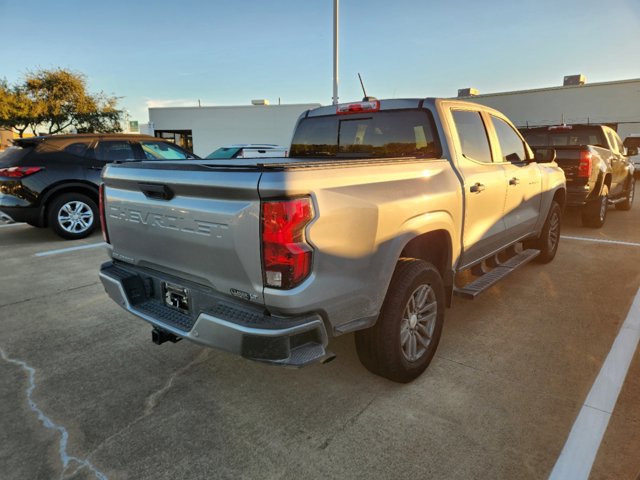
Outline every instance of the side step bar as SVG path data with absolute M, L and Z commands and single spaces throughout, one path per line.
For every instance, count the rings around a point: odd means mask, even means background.
M 515 270 L 521 266 L 531 261 L 540 254 L 540 250 L 531 249 L 527 249 L 507 260 L 481 276 L 477 279 L 463 287 L 454 289 L 454 295 L 468 299 L 473 299 Z

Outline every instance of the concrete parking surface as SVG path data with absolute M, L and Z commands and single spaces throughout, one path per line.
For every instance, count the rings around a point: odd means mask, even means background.
M 61 242 L 52 232 L 23 225 L 0 227 L 0 352 L 0 477 L 4 479 L 53 479 L 350 478 L 546 479 L 556 463 L 581 408 L 630 309 L 640 285 L 640 204 L 628 213 L 610 208 L 606 226 L 600 230 L 581 228 L 577 210 L 566 211 L 559 253 L 550 265 L 527 265 L 474 301 L 454 299 L 436 357 L 426 373 L 409 385 L 395 384 L 370 374 L 358 362 L 351 334 L 333 340 L 330 348 L 338 355 L 333 363 L 296 370 L 271 367 L 185 342 L 157 346 L 151 343 L 149 325 L 125 312 L 106 296 L 97 277 L 98 266 L 109 257 L 101 246 L 40 256 L 35 254 L 102 242 L 100 235 L 76 242 Z M 640 479 L 640 354 L 636 352 L 591 472 L 593 479 Z

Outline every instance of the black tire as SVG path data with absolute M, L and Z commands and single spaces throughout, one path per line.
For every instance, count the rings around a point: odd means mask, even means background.
M 84 238 L 91 234 L 99 224 L 99 214 L 97 205 L 91 198 L 83 194 L 77 193 L 66 193 L 54 198 L 48 206 L 48 224 L 56 234 L 65 239 L 79 239 Z
M 562 210 L 559 204 L 554 200 L 551 205 L 549 212 L 541 233 L 539 237 L 534 239 L 530 240 L 524 242 L 524 247 L 528 249 L 530 248 L 540 250 L 540 254 L 533 260 L 539 263 L 548 263 L 552 261 L 557 253 L 560 237 L 562 214 Z
M 608 204 L 608 186 L 604 185 L 598 198 L 584 206 L 582 210 L 582 223 L 584 227 L 601 228 L 604 224 L 606 219 Z
M 635 180 L 631 175 L 628 180 L 625 199 L 622 202 L 615 204 L 616 209 L 626 211 L 630 210 L 632 206 L 634 198 L 635 184 Z
M 406 383 L 415 379 L 427 368 L 435 353 L 442 331 L 444 319 L 445 300 L 444 285 L 440 274 L 434 266 L 427 262 L 415 259 L 401 258 L 394 273 L 377 322 L 373 327 L 355 333 L 355 342 L 358 355 L 363 365 L 372 372 L 395 382 Z M 411 314 L 411 300 L 413 300 L 413 310 L 421 315 Z M 425 346 L 420 340 L 429 342 Z

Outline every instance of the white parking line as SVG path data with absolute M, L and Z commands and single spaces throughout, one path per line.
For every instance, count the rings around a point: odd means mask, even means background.
M 11 223 L 7 224 L 2 224 L 1 223 L 0 228 L 11 227 L 21 225 L 25 225 L 25 223 Z
M 614 240 L 600 239 L 584 237 L 580 237 L 561 235 L 560 239 L 574 240 L 591 242 L 596 243 L 612 244 L 629 246 L 633 246 L 640 247 L 640 243 L 622 241 Z
M 550 480 L 582 480 L 588 478 L 597 453 L 601 443 L 631 362 L 640 339 L 640 290 L 638 290 L 630 310 L 596 379 L 574 424 L 567 440 L 550 476 Z
M 97 243 L 62 249 L 53 250 L 37 253 L 33 256 L 40 257 L 59 254 L 75 251 L 94 248 L 106 246 L 106 242 L 101 242 Z

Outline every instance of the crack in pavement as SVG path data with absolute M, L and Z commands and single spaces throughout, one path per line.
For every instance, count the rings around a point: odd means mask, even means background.
M 319 449 L 324 450 L 326 449 L 337 435 L 343 432 L 349 427 L 354 424 L 358 419 L 371 405 L 375 401 L 377 397 L 373 397 L 363 408 L 354 415 L 346 420 L 343 425 L 338 428 L 335 433 L 327 437 L 324 442 L 320 445 Z
M 161 388 L 146 397 L 144 413 L 137 417 L 125 426 L 108 437 L 99 444 L 88 456 L 91 456 L 107 444 L 113 439 L 119 436 L 147 417 L 152 414 L 155 408 L 164 394 L 171 389 L 176 378 L 181 375 L 194 366 L 208 360 L 211 350 L 205 347 L 196 357 L 187 364 L 174 372 L 170 376 Z
M 76 468 L 73 470 L 72 475 L 85 467 L 94 473 L 95 477 L 99 480 L 108 480 L 107 476 L 101 472 L 88 460 L 89 456 L 85 459 L 81 459 L 77 457 L 68 455 L 67 451 L 69 435 L 65 427 L 54 423 L 38 406 L 32 397 L 34 391 L 36 387 L 35 376 L 36 370 L 24 361 L 8 357 L 4 350 L 0 346 L 0 357 L 5 361 L 11 364 L 16 365 L 23 369 L 28 375 L 29 381 L 29 385 L 26 391 L 28 404 L 31 410 L 36 413 L 39 421 L 48 429 L 55 430 L 60 434 L 59 449 L 59 454 L 63 469 L 60 475 L 60 479 L 64 479 L 68 470 L 72 464 L 77 464 Z
M 57 295 L 85 288 L 96 285 L 101 283 L 100 280 L 92 283 L 70 288 L 68 289 L 58 291 L 44 295 L 39 296 L 35 296 L 30 298 L 6 304 L 0 304 L 0 308 L 18 305 L 34 300 L 43 299 Z
M 193 366 L 197 364 L 205 362 L 208 358 L 211 349 L 203 349 L 196 358 L 183 367 L 182 367 L 173 373 L 162 388 L 148 396 L 145 405 L 145 409 L 141 419 L 151 414 L 161 398 L 173 385 L 174 380 Z

